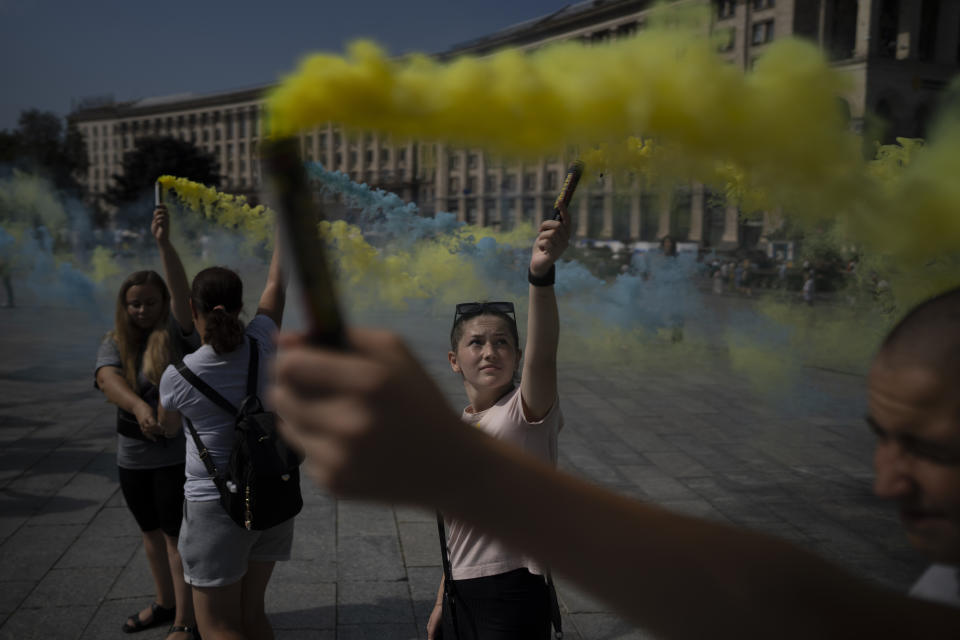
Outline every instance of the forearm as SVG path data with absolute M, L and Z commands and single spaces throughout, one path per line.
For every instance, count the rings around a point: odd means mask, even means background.
M 258 313 L 262 313 L 272 318 L 279 328 L 281 324 L 285 302 L 286 278 L 282 265 L 282 242 L 279 232 L 275 236 L 275 244 L 266 283 L 258 305 Z
M 953 613 L 883 591 L 856 579 L 815 556 L 785 542 L 748 531 L 674 514 L 612 493 L 556 471 L 478 433 L 466 432 L 443 458 L 451 467 L 443 472 L 455 480 L 439 486 L 433 500 L 442 510 L 479 526 L 506 543 L 527 552 L 594 593 L 627 617 L 665 638 L 730 637 L 920 637 L 956 623 L 960 612 Z
M 165 278 L 171 293 L 171 310 L 180 327 L 188 333 L 192 330 L 192 317 L 189 305 L 189 285 L 183 265 L 178 253 L 170 241 L 159 242 L 162 266 Z
M 551 369 L 555 372 L 556 366 L 556 359 L 559 337 L 559 316 L 557 302 L 553 286 L 538 286 L 529 285 L 529 301 L 525 363 L 536 370 Z
M 125 411 L 129 413 L 135 413 L 137 408 L 147 405 L 147 403 L 131 389 L 125 379 L 118 375 L 114 376 L 98 376 L 98 383 L 107 400 Z

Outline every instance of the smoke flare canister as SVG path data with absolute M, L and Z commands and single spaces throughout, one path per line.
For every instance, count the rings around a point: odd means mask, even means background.
M 155 183 L 155 206 L 159 206 L 159 205 L 163 204 L 162 193 L 162 188 L 158 179 Z
M 569 204 L 584 169 L 584 162 L 575 159 L 569 166 L 563 184 L 554 204 L 554 211 L 553 220 L 561 220 L 560 209 L 561 204 L 565 206 Z

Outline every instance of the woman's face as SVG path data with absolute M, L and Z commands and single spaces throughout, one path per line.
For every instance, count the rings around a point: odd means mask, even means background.
M 125 296 L 126 310 L 131 322 L 141 330 L 152 330 L 161 316 L 163 309 L 163 297 L 159 288 L 152 284 L 132 285 L 127 291 Z
M 673 240 L 670 238 L 664 238 L 662 244 L 663 252 L 667 254 L 671 254 L 673 252 L 674 248 Z
M 455 353 L 449 353 L 451 365 L 454 371 L 462 374 L 466 382 L 479 389 L 499 388 L 511 385 L 519 360 L 519 353 L 507 321 L 501 317 L 489 315 L 481 315 L 464 322 L 462 327 L 463 331 Z

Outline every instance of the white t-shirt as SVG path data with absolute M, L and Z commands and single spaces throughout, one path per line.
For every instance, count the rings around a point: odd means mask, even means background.
M 960 566 L 940 564 L 934 564 L 927 570 L 913 586 L 909 592 L 910 596 L 921 599 L 949 605 L 960 608 Z
M 190 419 L 218 469 L 223 469 L 228 463 L 234 439 L 235 419 L 197 390 L 171 365 L 164 371 L 160 384 L 160 403 L 166 410 L 177 411 L 183 416 Z M 202 345 L 197 351 L 184 357 L 183 361 L 195 375 L 199 377 L 237 408 L 246 396 L 246 380 L 250 356 L 249 343 L 245 338 L 244 342 L 231 353 L 217 354 L 210 345 Z M 186 479 L 184 490 L 186 499 L 193 501 L 210 501 L 219 499 L 219 493 L 200 458 L 195 444 L 184 421 L 183 427 L 186 437 Z M 275 352 L 274 336 L 277 331 L 275 323 L 266 315 L 258 315 L 246 326 L 245 335 L 253 337 L 259 345 L 258 382 L 257 392 L 261 399 L 267 384 L 269 363 Z
M 519 387 L 502 397 L 493 407 L 478 413 L 468 413 L 465 408 L 462 418 L 467 423 L 480 429 L 494 438 L 514 444 L 528 454 L 555 466 L 557 461 L 557 440 L 559 431 L 563 425 L 563 418 L 558 399 L 549 412 L 542 420 L 532 423 L 527 421 L 523 413 Z M 543 569 L 528 556 L 512 551 L 490 536 L 472 526 L 454 519 L 447 519 L 448 546 L 453 580 L 469 579 L 501 574 L 520 568 L 526 568 L 536 574 L 543 574 Z

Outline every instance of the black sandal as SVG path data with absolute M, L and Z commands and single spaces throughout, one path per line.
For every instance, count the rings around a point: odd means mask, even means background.
M 195 627 L 184 625 L 171 625 L 167 633 L 167 637 L 174 633 L 181 632 L 190 634 L 193 640 L 201 640 L 201 637 L 197 628 Z
M 122 628 L 123 633 L 136 633 L 171 621 L 175 618 L 176 608 L 174 607 L 169 608 L 163 607 L 154 601 L 150 606 L 151 610 L 151 619 L 147 622 L 141 621 L 139 617 L 140 613 L 139 611 L 128 617 Z

